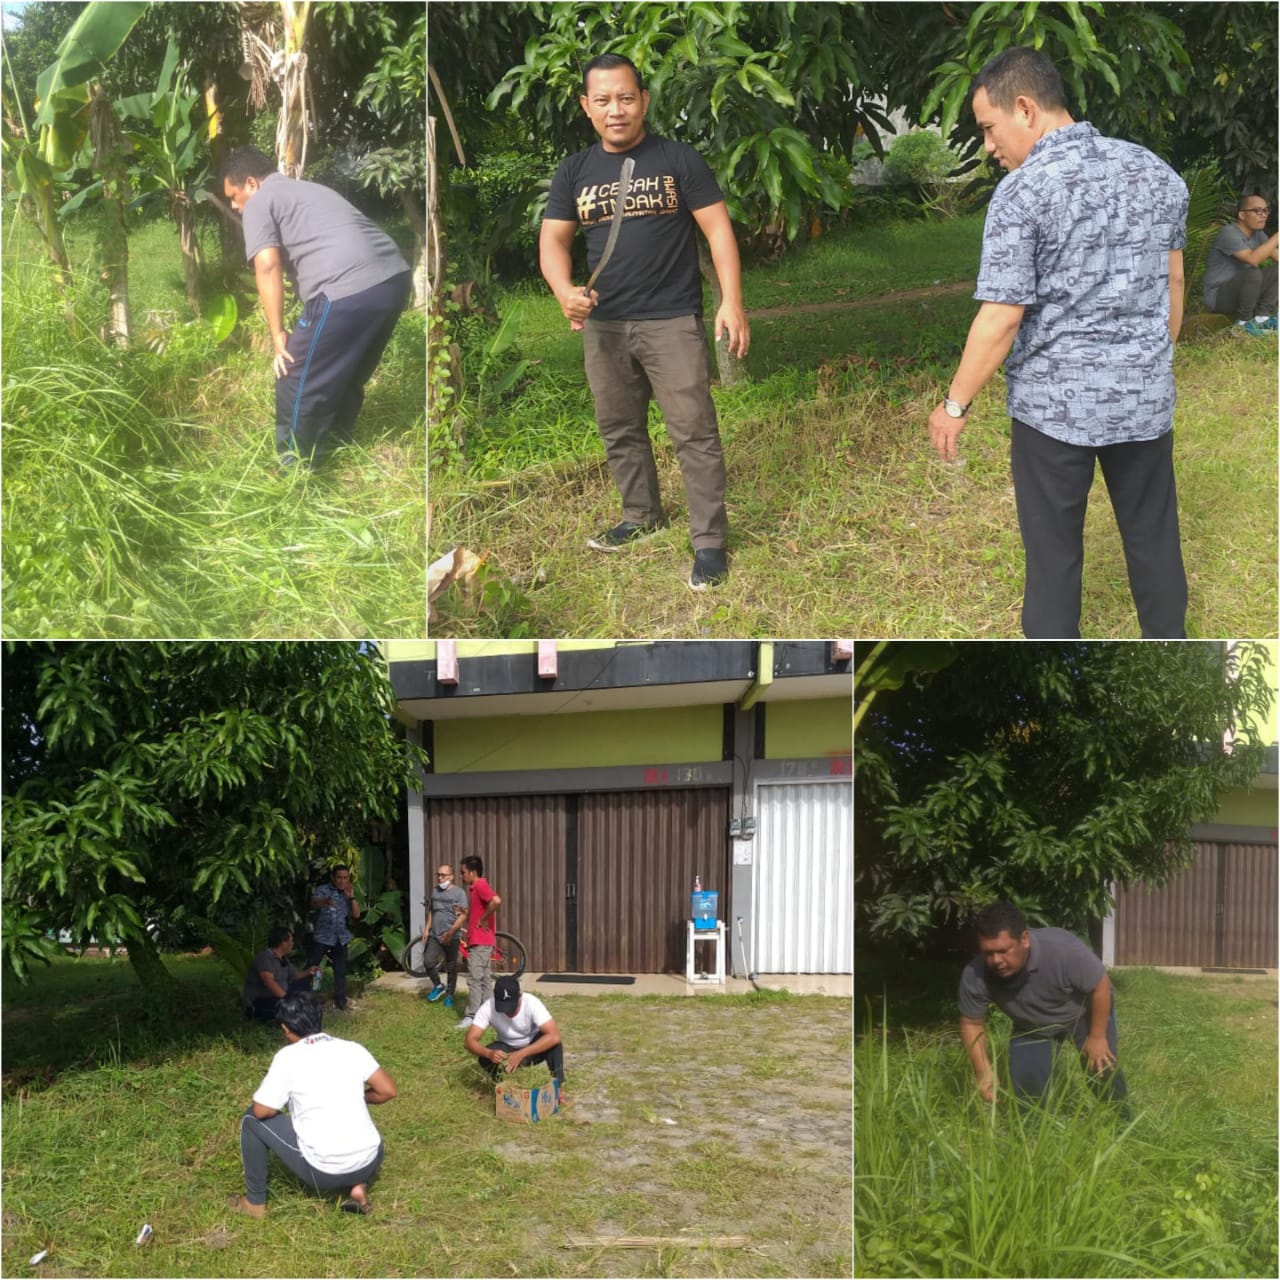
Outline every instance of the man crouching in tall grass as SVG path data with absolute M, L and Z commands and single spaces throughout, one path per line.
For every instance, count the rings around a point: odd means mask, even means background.
M 1102 962 L 1072 932 L 1056 928 L 1029 929 L 1021 911 L 1012 903 L 1002 902 L 988 905 L 974 920 L 979 953 L 963 970 L 959 986 L 960 1028 L 962 1040 L 975 1070 L 979 1093 L 985 1101 L 994 1102 L 998 1082 L 987 1048 L 985 1022 L 989 1004 L 995 1003 L 1015 1024 L 1009 1047 L 1009 1072 L 1014 1095 L 1024 1105 L 1041 1100 L 1049 1085 L 1056 1050 L 1070 1040 L 1079 1052 L 1090 1085 L 1100 1097 L 1117 1104 L 1123 1116 L 1128 1117 L 1127 1085 L 1117 1063 L 1117 1032 L 1111 985 Z
M 270 158 L 252 146 L 232 150 L 223 174 L 225 196 L 243 217 L 246 257 L 254 266 L 257 290 L 272 335 L 276 409 L 276 447 L 282 467 L 301 459 L 314 467 L 333 446 L 350 440 L 364 397 L 364 387 L 375 370 L 411 294 L 411 270 L 392 239 L 338 193 L 322 185 L 283 176 Z M 292 334 L 284 328 L 284 278 L 287 274 L 304 308 Z

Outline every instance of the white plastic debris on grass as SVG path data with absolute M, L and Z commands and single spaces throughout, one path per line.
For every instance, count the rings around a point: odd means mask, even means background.
M 467 590 L 474 585 L 476 574 L 484 563 L 484 557 L 460 546 L 429 564 L 427 575 L 428 621 L 434 617 L 434 603 L 438 596 L 450 586 L 455 584 Z

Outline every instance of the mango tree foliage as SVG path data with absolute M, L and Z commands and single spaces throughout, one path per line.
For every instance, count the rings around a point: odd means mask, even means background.
M 958 926 L 989 901 L 1015 900 L 1033 920 L 1080 930 L 1110 910 L 1110 882 L 1165 884 L 1191 859 L 1190 827 L 1213 819 L 1225 791 L 1252 784 L 1267 745 L 1251 725 L 1267 719 L 1273 700 L 1263 646 L 1246 643 L 1230 655 L 1220 643 L 982 643 L 941 646 L 938 664 L 921 661 L 919 644 L 910 645 L 899 673 L 883 682 L 855 734 L 855 891 L 860 922 L 873 937 L 914 944 Z M 1228 728 L 1236 735 L 1229 753 L 1222 744 Z M 884 671 L 893 653 L 878 655 Z
M 848 152 L 864 132 L 873 137 L 888 123 L 873 102 L 872 72 L 865 60 L 869 5 L 853 3 L 817 4 L 538 3 L 531 6 L 542 30 L 525 45 L 523 62 L 511 68 L 489 96 L 490 107 L 507 106 L 566 149 L 588 145 L 596 138 L 578 105 L 583 66 L 604 51 L 625 54 L 637 65 L 652 96 L 648 118 L 651 131 L 692 144 L 703 154 L 723 189 L 731 217 L 748 235 L 765 240 L 792 240 L 817 215 L 839 213 L 850 197 Z
M 42 954 L 31 938 L 47 928 L 68 929 L 76 941 L 124 945 L 145 986 L 165 980 L 150 934 L 173 924 L 245 907 L 311 875 L 331 857 L 345 856 L 367 838 L 370 819 L 391 820 L 421 754 L 392 732 L 390 687 L 375 651 L 349 643 L 162 643 L 11 643 L 4 653 L 3 885 L 5 962 L 19 974 Z

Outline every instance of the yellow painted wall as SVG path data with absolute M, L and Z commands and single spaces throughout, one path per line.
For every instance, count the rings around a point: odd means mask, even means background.
M 765 758 L 772 759 L 820 757 L 848 753 L 852 751 L 852 692 L 849 699 L 804 699 L 786 702 L 769 701 L 765 715 Z
M 1278 822 L 1278 793 L 1274 790 L 1264 790 L 1256 788 L 1248 793 L 1233 792 L 1224 798 L 1213 820 L 1219 823 L 1275 828 Z
M 1261 727 L 1265 741 L 1270 744 L 1280 741 L 1280 697 L 1272 705 L 1270 716 L 1265 720 L 1254 716 L 1254 724 Z M 1269 656 L 1268 675 L 1272 690 L 1275 691 L 1280 683 L 1280 646 L 1275 642 L 1266 642 L 1264 646 Z
M 469 718 L 435 721 L 434 764 L 437 773 L 453 773 L 720 761 L 723 755 L 724 721 L 720 704 L 695 707 L 568 713 L 554 715 Z

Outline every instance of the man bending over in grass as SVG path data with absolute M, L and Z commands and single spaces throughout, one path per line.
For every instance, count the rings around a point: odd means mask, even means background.
M 546 1063 L 563 1102 L 564 1055 L 559 1031 L 548 1009 L 538 997 L 522 993 L 518 980 L 506 975 L 496 980 L 493 996 L 481 1006 L 467 1032 L 464 1047 L 478 1058 L 481 1066 L 496 1080 L 502 1071 L 509 1073 L 522 1066 Z M 488 1045 L 481 1045 L 481 1035 L 491 1024 L 499 1037 Z
M 972 400 L 1004 363 L 1011 428 L 1011 469 L 1026 565 L 1021 627 L 1029 638 L 1079 638 L 1084 521 L 1096 464 L 1100 464 L 1121 536 L 1142 638 L 1183 638 L 1187 589 L 1181 551 L 1173 463 L 1173 345 L 1182 323 L 1187 187 L 1167 164 L 1136 144 L 1105 137 L 1067 112 L 1062 77 L 1041 51 L 1011 47 L 988 62 L 974 80 L 972 108 L 988 154 L 1010 171 L 995 189 L 987 211 L 976 297 L 981 303 L 946 398 L 928 419 L 933 446 L 944 460 L 952 461 Z
M 387 1102 L 396 1096 L 396 1084 L 362 1045 L 323 1034 L 321 1006 L 307 993 L 291 994 L 279 1002 L 278 1016 L 287 1045 L 276 1054 L 241 1123 L 240 1135 L 246 1194 L 229 1196 L 228 1207 L 257 1218 L 266 1217 L 268 1153 L 273 1151 L 291 1172 L 319 1195 L 349 1190 L 340 1208 L 351 1213 L 370 1213 L 368 1186 L 383 1162 L 384 1144 L 369 1115 L 367 1105 Z
M 975 1071 L 978 1090 L 984 1100 L 993 1102 L 998 1082 L 987 1050 L 985 1024 L 989 1004 L 994 1003 L 1015 1023 L 1009 1047 L 1009 1068 L 1014 1095 L 1024 1104 L 1041 1099 L 1048 1085 L 1056 1049 L 1070 1040 L 1079 1052 L 1091 1086 L 1103 1098 L 1120 1104 L 1122 1115 L 1128 1116 L 1126 1081 L 1117 1064 L 1117 1030 L 1110 982 L 1101 961 L 1072 933 L 1058 928 L 1029 929 L 1020 909 L 1009 902 L 990 904 L 976 917 L 975 926 L 980 953 L 964 968 L 959 986 L 960 1034 Z
M 411 294 L 411 272 L 393 241 L 345 199 L 324 185 L 284 177 L 270 158 L 252 146 L 233 150 L 224 171 L 224 192 L 236 211 L 242 213 L 246 258 L 253 263 L 259 295 L 272 337 L 276 395 L 276 449 L 283 467 L 301 458 L 314 467 L 334 445 L 350 441 L 365 389 Z M 285 330 L 283 277 L 287 274 L 304 308 L 292 335 Z

